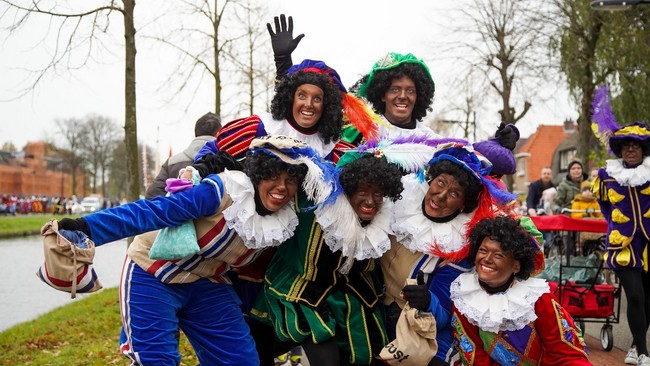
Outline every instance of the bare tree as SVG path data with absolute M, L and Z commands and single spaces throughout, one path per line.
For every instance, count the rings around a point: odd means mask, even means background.
M 535 88 L 544 75 L 546 65 L 542 56 L 546 48 L 540 36 L 544 27 L 538 22 L 530 22 L 539 14 L 541 6 L 534 2 L 515 0 L 492 1 L 488 0 L 472 0 L 470 5 L 465 8 L 470 10 L 462 10 L 462 15 L 453 32 L 462 35 L 462 41 L 451 46 L 452 53 L 460 61 L 456 70 L 458 75 L 455 85 L 471 83 L 471 87 L 461 87 L 467 93 L 461 98 L 473 101 L 475 110 L 488 99 L 480 100 L 474 97 L 478 90 L 496 97 L 499 101 L 500 108 L 498 112 L 502 122 L 515 124 L 525 116 L 532 106 L 532 97 L 535 93 Z M 520 103 L 521 107 L 515 107 L 515 103 Z
M 18 151 L 16 147 L 12 142 L 8 141 L 6 142 L 4 142 L 0 148 L 0 150 L 10 152 L 14 152 Z
M 265 29 L 262 25 L 266 22 L 266 5 L 256 1 L 206 0 L 175 0 L 173 11 L 168 12 L 158 24 L 177 24 L 173 27 L 166 27 L 157 31 L 149 30 L 145 37 L 172 49 L 178 55 L 178 59 L 159 89 L 168 93 L 164 103 L 176 102 L 180 99 L 189 101 L 185 104 L 185 111 L 204 94 L 206 83 L 212 83 L 214 112 L 225 118 L 235 116 L 245 110 L 251 114 L 258 99 L 272 83 L 273 67 L 267 60 L 272 60 Z M 189 93 L 189 98 L 185 97 L 183 93 Z
M 269 103 L 267 91 L 273 87 L 275 70 L 274 65 L 269 60 L 273 60 L 267 31 L 262 25 L 268 21 L 268 10 L 262 5 L 255 5 L 249 0 L 235 8 L 235 16 L 243 26 L 245 34 L 241 47 L 230 47 L 229 58 L 235 66 L 237 72 L 241 75 L 246 87 L 235 90 L 234 97 L 241 100 L 237 105 L 236 114 L 247 112 L 250 116 L 256 112 L 256 100 L 264 99 L 258 103 L 265 107 Z
M 4 4 L 8 7 L 0 12 L 0 21 L 9 19 L 10 25 L 6 29 L 10 35 L 21 29 L 32 15 L 49 17 L 52 25 L 56 30 L 56 38 L 52 55 L 43 67 L 35 71 L 30 85 L 18 94 L 23 96 L 37 87 L 46 75 L 59 72 L 61 68 L 70 71 L 85 66 L 92 58 L 97 45 L 103 45 L 100 36 L 107 33 L 111 24 L 110 20 L 115 13 L 122 16 L 124 30 L 125 84 L 125 118 L 124 123 L 127 172 L 127 199 L 138 200 L 140 192 L 140 173 L 138 169 L 138 162 L 136 104 L 136 91 L 135 87 L 136 73 L 135 63 L 136 51 L 134 17 L 135 0 L 122 0 L 122 6 L 118 6 L 116 0 L 106 0 L 105 5 L 75 12 L 69 10 L 70 4 L 63 0 L 51 2 L 34 0 L 22 5 L 18 1 L 0 0 L 0 4 Z M 72 63 L 73 55 L 81 56 L 79 63 Z
M 87 135 L 87 129 L 84 122 L 81 119 L 73 118 L 61 120 L 55 121 L 57 128 L 57 132 L 62 138 L 61 143 L 57 144 L 59 147 L 59 153 L 67 164 L 71 171 L 72 183 L 72 194 L 77 191 L 77 173 L 84 163 L 82 148 Z
M 107 171 L 113 155 L 112 152 L 116 145 L 116 141 L 121 137 L 116 127 L 116 123 L 110 119 L 105 117 L 94 115 L 86 116 L 85 123 L 87 134 L 82 143 L 84 154 L 88 166 L 88 170 L 91 175 L 91 188 L 93 193 L 97 193 L 98 185 L 102 191 L 102 196 L 106 197 L 106 185 Z
M 201 91 L 202 82 L 206 76 L 213 82 L 214 98 L 214 113 L 221 116 L 222 94 L 222 84 L 221 63 L 225 57 L 224 50 L 232 42 L 222 26 L 226 18 L 225 14 L 232 1 L 228 0 L 174 0 L 174 11 L 167 14 L 162 18 L 160 24 L 175 24 L 176 26 L 163 28 L 158 35 L 147 34 L 143 37 L 160 42 L 166 46 L 172 48 L 179 56 L 178 61 L 161 87 L 167 90 L 176 90 L 165 102 L 170 102 L 183 92 L 187 90 L 190 94 L 190 101 L 195 100 Z
M 439 115 L 457 115 L 459 119 L 451 119 L 438 116 L 436 123 L 444 123 L 456 130 L 460 128 L 465 139 L 471 138 L 475 142 L 477 138 L 477 129 L 480 135 L 485 135 L 492 132 L 484 129 L 477 125 L 476 116 L 484 100 L 484 93 L 482 88 L 476 88 L 481 83 L 477 80 L 471 81 L 472 79 L 476 79 L 476 72 L 470 69 L 470 73 L 463 78 L 455 81 L 450 89 L 458 92 L 456 96 L 450 100 L 450 102 Z M 449 132 L 443 135 L 451 135 Z

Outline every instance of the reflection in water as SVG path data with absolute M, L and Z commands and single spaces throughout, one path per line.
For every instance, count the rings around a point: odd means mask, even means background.
M 68 304 L 91 295 L 87 294 L 78 294 L 76 299 L 71 299 L 70 294 L 53 289 L 38 279 L 36 273 L 43 259 L 42 236 L 31 236 L 12 239 L 6 239 L 0 240 L 0 279 L 0 332 L 16 324 L 31 320 L 58 307 Z M 94 267 L 104 288 L 117 287 L 126 250 L 126 240 L 122 240 L 103 245 L 96 249 Z

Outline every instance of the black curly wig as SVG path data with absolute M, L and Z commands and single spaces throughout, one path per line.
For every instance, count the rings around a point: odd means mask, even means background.
M 431 106 L 433 100 L 435 89 L 434 85 L 427 75 L 425 71 L 420 65 L 411 63 L 405 63 L 390 69 L 376 71 L 367 89 L 367 95 L 366 99 L 372 104 L 375 111 L 381 114 L 385 114 L 385 103 L 382 99 L 391 86 L 393 80 L 407 75 L 415 84 L 417 95 L 412 115 L 413 120 L 420 121 L 428 112 L 432 110 Z M 365 75 L 362 79 L 367 78 Z
M 343 123 L 342 100 L 342 93 L 338 86 L 327 76 L 311 72 L 298 71 L 283 78 L 274 90 L 276 91 L 271 103 L 271 112 L 274 119 L 293 119 L 292 110 L 294 97 L 296 90 L 300 85 L 309 84 L 315 85 L 323 90 L 324 97 L 322 114 L 317 124 L 317 130 L 324 142 L 329 143 L 340 138 Z
M 263 152 L 254 153 L 249 151 L 244 162 L 246 174 L 256 188 L 260 181 L 273 178 L 278 176 L 280 172 L 287 171 L 289 176 L 297 178 L 299 185 L 301 185 L 307 173 L 308 169 L 306 165 L 302 164 L 297 165 L 289 164 L 276 157 Z
M 468 260 L 472 263 L 474 263 L 479 248 L 485 238 L 488 237 L 496 241 L 500 242 L 502 250 L 507 253 L 512 253 L 515 260 L 519 261 L 520 265 L 520 271 L 514 275 L 521 280 L 527 280 L 535 270 L 534 257 L 537 249 L 531 241 L 530 235 L 520 226 L 519 221 L 507 216 L 501 216 L 494 218 L 489 218 L 479 221 L 469 235 L 469 244 L 470 246 Z
M 472 174 L 457 164 L 447 160 L 441 160 L 430 165 L 427 170 L 427 182 L 431 182 L 435 178 L 441 174 L 445 173 L 454 177 L 464 190 L 465 196 L 464 208 L 462 212 L 469 213 L 473 211 L 478 207 L 479 201 L 479 195 L 482 191 L 483 187 L 481 182 Z
M 340 175 L 339 180 L 344 190 L 345 194 L 349 197 L 353 195 L 361 183 L 371 184 L 378 183 L 384 196 L 389 198 L 394 202 L 401 199 L 401 193 L 403 190 L 403 186 L 401 182 L 402 173 L 397 165 L 388 163 L 385 157 L 378 158 L 372 155 L 365 155 L 344 166 Z

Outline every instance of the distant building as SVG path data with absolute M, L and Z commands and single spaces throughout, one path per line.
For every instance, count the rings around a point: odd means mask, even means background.
M 518 144 L 514 152 L 517 163 L 517 171 L 513 176 L 513 192 L 526 195 L 528 191 L 528 187 L 530 183 L 540 178 L 541 169 L 545 166 L 551 167 L 554 178 L 561 172 L 566 172 L 567 165 L 570 160 L 575 154 L 578 134 L 576 133 L 575 122 L 568 120 L 562 125 L 539 125 L 535 133 L 520 144 Z
M 77 174 L 77 187 L 76 192 L 72 192 L 72 179 L 69 169 L 63 160 L 55 156 L 46 156 L 46 142 L 29 142 L 23 151 L 15 153 L 0 150 L 0 194 L 11 194 L 27 196 L 37 195 L 58 196 L 68 196 L 75 195 L 79 197 L 84 197 L 84 184 L 82 174 Z

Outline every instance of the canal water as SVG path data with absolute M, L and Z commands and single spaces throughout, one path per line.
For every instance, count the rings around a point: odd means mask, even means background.
M 71 299 L 69 293 L 64 292 L 53 289 L 38 279 L 36 272 L 44 259 L 43 252 L 43 242 L 41 236 L 29 236 L 13 239 L 6 239 L 0 240 L 0 310 L 0 332 L 9 328 L 14 325 L 31 320 L 56 308 L 84 298 L 90 294 L 77 294 L 77 299 Z M 94 266 L 98 276 L 104 288 L 116 287 L 119 283 L 120 274 L 126 251 L 126 239 L 106 244 L 96 248 Z

